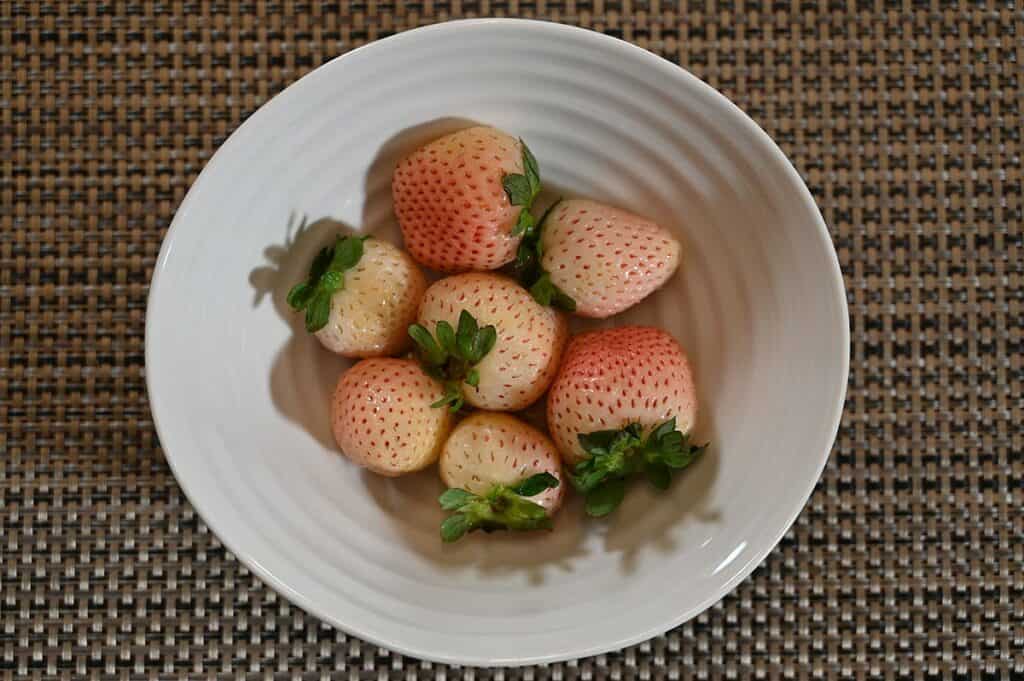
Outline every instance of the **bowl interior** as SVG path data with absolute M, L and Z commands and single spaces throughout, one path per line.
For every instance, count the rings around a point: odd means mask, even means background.
M 810 196 L 782 154 L 752 122 L 708 86 L 651 54 L 601 35 L 551 24 L 511 21 L 475 21 L 441 25 L 389 38 L 326 65 L 290 87 L 242 125 L 210 162 L 179 210 L 156 267 L 147 324 L 147 369 L 153 410 L 168 459 L 192 502 L 229 548 L 277 590 L 316 615 L 371 641 L 425 658 L 471 664 L 515 664 L 569 658 L 619 647 L 660 633 L 714 603 L 755 567 L 791 524 L 817 479 L 835 435 L 845 389 L 848 327 L 841 280 L 832 245 Z M 489 123 L 524 138 L 538 157 L 548 201 L 557 195 L 591 197 L 632 209 L 675 231 L 684 244 L 683 267 L 662 291 L 605 325 L 636 323 L 664 326 L 682 342 L 695 365 L 702 406 L 697 436 L 713 442 L 708 454 L 661 495 L 637 484 L 611 521 L 586 521 L 578 500 L 568 504 L 550 535 L 476 536 L 450 547 L 438 541 L 440 483 L 434 470 L 395 480 L 374 477 L 349 464 L 335 449 L 328 421 L 328 398 L 346 362 L 322 350 L 284 301 L 317 249 L 341 229 L 365 232 L 401 243 L 391 208 L 390 179 L 395 162 L 424 142 L 472 123 Z

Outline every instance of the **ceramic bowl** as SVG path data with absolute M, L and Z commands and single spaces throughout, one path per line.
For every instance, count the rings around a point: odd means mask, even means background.
M 684 70 L 642 49 L 600 34 L 556 24 L 513 20 L 476 20 L 435 25 L 381 40 L 327 63 L 290 86 L 251 116 L 217 151 L 183 201 L 166 236 L 153 277 L 146 326 L 147 377 L 152 409 L 165 455 L 194 507 L 228 548 L 266 583 L 303 609 L 363 639 L 422 659 L 474 665 L 516 665 L 568 659 L 613 650 L 661 634 L 708 608 L 744 579 L 771 551 L 804 506 L 829 455 L 840 419 L 848 369 L 848 320 L 841 274 L 827 228 L 798 174 L 766 133 L 727 99 Z M 285 304 L 286 291 L 302 277 L 314 252 L 344 228 L 401 242 L 392 209 L 390 179 L 396 161 L 425 142 L 473 123 L 491 124 L 525 139 L 538 158 L 548 195 L 593 197 L 646 215 L 674 231 L 684 245 L 683 265 L 667 286 L 634 308 L 599 325 L 654 324 L 670 330 L 688 350 L 695 368 L 702 408 L 696 435 L 712 443 L 707 455 L 660 494 L 638 484 L 615 515 L 604 522 L 585 518 L 578 500 L 568 503 L 550 534 L 475 535 L 453 546 L 438 541 L 440 482 L 435 469 L 395 480 L 378 477 L 353 466 L 335 447 L 328 420 L 329 395 L 347 362 L 324 351 Z

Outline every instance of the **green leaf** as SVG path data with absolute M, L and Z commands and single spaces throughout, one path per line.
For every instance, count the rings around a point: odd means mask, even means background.
M 306 281 L 295 285 L 288 294 L 287 301 L 290 307 L 297 311 L 305 310 L 305 328 L 312 333 L 318 331 L 326 325 L 329 317 L 331 295 L 344 288 L 344 272 L 354 266 L 362 256 L 365 237 L 339 237 L 334 246 L 322 248 L 313 260 Z
M 468 515 L 461 513 L 457 513 L 444 520 L 441 525 L 440 532 L 442 542 L 449 543 L 456 541 L 475 528 L 474 522 Z
M 456 349 L 455 332 L 451 324 L 444 320 L 437 321 L 435 330 L 438 342 L 441 347 L 450 354 L 456 354 Z
M 578 491 L 585 493 L 590 491 L 609 478 L 625 476 L 629 473 L 628 458 L 620 451 L 604 452 L 596 453 L 588 460 L 580 463 L 574 469 L 571 480 Z
M 446 383 L 446 400 L 449 406 L 449 410 L 453 413 L 457 413 L 464 405 L 464 398 L 460 382 L 451 380 Z
M 364 250 L 364 238 L 354 237 L 342 237 L 335 246 L 333 258 L 329 269 L 340 272 L 350 269 L 356 265 L 362 257 Z
M 475 388 L 479 383 L 480 376 L 474 365 L 494 347 L 498 335 L 494 326 L 489 325 L 481 329 L 472 314 L 463 309 L 459 316 L 457 331 L 448 321 L 442 320 L 436 323 L 436 340 L 425 327 L 419 324 L 410 325 L 408 332 L 415 342 L 417 354 L 424 369 L 430 376 L 444 383 L 445 392 L 442 398 L 433 403 L 433 407 L 448 406 L 453 413 L 459 411 L 464 403 L 462 388 L 464 382 Z
M 662 436 L 657 440 L 658 447 L 664 450 L 681 450 L 688 441 L 688 438 L 678 431 L 673 431 Z
M 528 239 L 523 239 L 517 248 L 516 260 L 514 262 L 513 266 L 515 277 L 523 286 L 528 288 L 541 274 L 540 260 L 534 245 Z
M 552 297 L 552 306 L 558 308 L 562 309 L 568 312 L 575 312 L 577 306 L 575 300 L 560 289 L 556 287 L 554 295 Z
M 504 507 L 495 517 L 495 521 L 502 527 L 507 529 L 521 531 L 550 528 L 551 520 L 546 509 L 542 506 L 519 496 L 513 495 L 506 498 Z
M 438 408 L 446 406 L 450 404 L 454 399 L 450 396 L 446 394 L 441 398 L 434 402 L 430 404 L 430 408 Z
M 309 281 L 314 285 L 318 282 L 320 277 L 327 271 L 333 257 L 334 250 L 334 246 L 329 246 L 321 249 L 315 257 L 312 263 L 309 274 Z
M 598 516 L 611 512 L 620 501 L 624 488 L 624 480 L 633 475 L 643 473 L 654 486 L 660 489 L 669 488 L 673 470 L 688 466 L 707 446 L 695 447 L 689 444 L 689 437 L 676 430 L 675 419 L 670 419 L 656 426 L 645 439 L 640 423 L 632 423 L 619 430 L 606 430 L 577 434 L 578 442 L 588 457 L 574 466 L 569 477 L 575 488 L 585 494 L 588 514 Z
M 577 435 L 580 444 L 589 457 L 575 466 L 571 480 L 578 490 L 585 493 L 592 490 L 609 478 L 622 477 L 635 473 L 644 460 L 636 455 L 643 445 L 639 424 L 630 424 L 620 430 L 606 430 Z
M 575 489 L 581 493 L 585 493 L 597 486 L 603 480 L 605 476 L 603 472 L 590 468 L 585 468 L 583 464 L 579 464 L 573 470 L 569 477 L 570 481 Z
M 575 300 L 563 292 L 551 281 L 549 273 L 543 272 L 536 281 L 529 289 L 532 296 L 540 305 L 547 306 L 554 306 L 572 312 L 576 310 L 576 304 Z
M 328 292 L 318 292 L 306 309 L 305 323 L 305 327 L 308 332 L 314 333 L 326 326 L 330 314 L 332 294 Z
M 463 406 L 463 397 L 460 387 L 452 381 L 447 381 L 444 386 L 445 390 L 443 396 L 438 400 L 431 404 L 431 408 L 437 408 L 449 405 L 451 412 L 457 412 Z
M 523 497 L 531 497 L 541 493 L 546 490 L 552 488 L 557 488 L 559 484 L 558 478 L 549 473 L 545 472 L 536 474 L 527 478 L 511 488 L 512 492 Z
M 623 500 L 625 492 L 625 481 L 621 478 L 616 478 L 605 482 L 587 494 L 585 501 L 585 509 L 587 514 L 593 517 L 602 517 L 607 515 L 617 508 Z
M 538 279 L 528 290 L 537 303 L 543 306 L 550 306 L 555 293 L 555 286 L 551 283 L 549 274 L 545 271 Z
M 479 329 L 477 322 L 473 316 L 466 310 L 461 311 L 458 323 L 458 329 L 456 333 L 456 346 L 458 350 L 458 354 L 466 361 L 472 361 L 474 347 L 476 335 Z
M 660 463 L 672 469 L 681 469 L 691 464 L 707 446 L 694 446 L 690 444 L 689 437 L 676 429 L 675 418 L 671 418 L 656 427 L 648 437 L 644 445 L 644 456 L 647 461 Z
M 451 542 L 476 528 L 488 532 L 499 530 L 513 530 L 520 531 L 551 528 L 552 522 L 545 508 L 519 495 L 511 488 L 497 483 L 485 495 L 474 495 L 462 490 L 449 490 L 442 494 L 439 501 L 444 509 L 458 511 L 442 523 L 442 538 Z M 549 485 L 548 481 L 543 478 L 531 485 L 536 487 Z
M 648 479 L 653 486 L 661 490 L 665 490 L 669 487 L 671 479 L 671 473 L 669 469 L 665 464 L 658 462 L 652 462 L 647 464 L 645 471 Z
M 676 430 L 676 421 L 675 417 L 672 417 L 655 428 L 650 434 L 649 439 L 656 441 L 668 435 Z
M 476 335 L 472 352 L 474 363 L 478 362 L 488 355 L 495 345 L 497 338 L 496 326 L 492 325 L 488 325 L 478 330 Z
M 307 306 L 309 301 L 316 291 L 315 286 L 311 285 L 307 282 L 300 282 L 291 289 L 287 297 L 287 303 L 293 310 L 298 311 L 303 309 Z
M 543 227 L 549 217 L 558 205 L 563 201 L 563 197 L 559 197 L 544 211 L 537 223 L 537 227 L 536 234 L 539 239 Z
M 319 292 L 333 293 L 343 289 L 344 283 L 344 277 L 342 272 L 332 269 L 324 273 L 320 278 L 318 288 Z
M 534 220 L 532 215 L 524 218 L 525 209 L 521 214 L 512 235 L 522 233 L 522 238 L 518 247 L 513 267 L 514 273 L 519 282 L 530 291 L 534 298 L 541 304 L 554 306 L 570 311 L 575 311 L 576 305 L 574 300 L 562 291 L 550 281 L 550 276 L 546 277 L 541 262 L 543 247 L 542 237 L 544 225 L 554 209 L 558 206 L 562 199 L 560 198 L 547 208 L 539 220 Z
M 510 233 L 511 238 L 523 235 L 529 235 L 532 231 L 536 223 L 532 215 L 528 209 L 524 207 L 521 210 L 516 223 Z
M 531 184 L 526 175 L 520 174 L 506 174 L 502 180 L 503 187 L 509 198 L 510 203 L 515 206 L 529 206 L 533 198 L 533 194 Z
M 701 455 L 707 448 L 707 444 L 696 446 L 691 445 L 687 442 L 680 451 L 665 454 L 661 457 L 663 462 L 668 466 L 677 470 L 687 467 Z
M 524 210 L 520 215 L 520 220 L 513 232 L 514 237 L 531 228 L 533 219 L 527 212 L 541 189 L 541 182 L 538 163 L 526 144 L 520 139 L 522 152 L 523 174 L 506 174 L 503 178 L 502 183 L 512 205 L 523 206 Z M 525 224 L 524 213 L 528 215 L 531 224 Z
M 407 331 L 417 346 L 421 359 L 426 365 L 439 366 L 443 364 L 447 358 L 447 354 L 437 343 L 426 328 L 419 324 L 412 324 Z
M 520 139 L 520 143 L 522 148 L 522 156 L 525 174 L 529 182 L 532 195 L 535 196 L 539 193 L 541 184 L 540 179 L 539 166 L 536 159 L 524 141 Z
M 447 510 L 455 510 L 463 506 L 470 501 L 479 497 L 465 490 L 458 488 L 449 488 L 439 498 L 439 502 L 442 509 Z
M 612 445 L 621 435 L 624 430 L 608 430 L 596 431 L 584 434 L 578 434 L 577 438 L 583 450 L 589 453 L 593 450 L 599 448 L 605 450 L 610 449 Z

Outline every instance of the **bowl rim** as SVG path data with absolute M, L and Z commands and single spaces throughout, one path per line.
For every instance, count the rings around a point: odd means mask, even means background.
M 659 636 L 704 612 L 727 595 L 760 566 L 793 525 L 815 489 L 834 446 L 843 415 L 850 367 L 850 322 L 844 282 L 838 256 L 827 226 L 805 182 L 783 151 L 757 123 L 726 96 L 683 67 L 632 43 L 590 29 L 543 20 L 508 18 L 481 18 L 452 20 L 406 30 L 352 49 L 314 68 L 266 101 L 232 131 L 208 160 L 179 205 L 163 239 L 153 271 L 147 302 L 145 328 L 145 378 L 150 409 L 160 448 L 185 497 L 225 548 L 272 590 L 306 612 L 359 639 L 409 656 L 438 663 L 479 667 L 512 667 L 565 661 L 615 651 Z M 158 392 L 151 365 L 155 364 L 153 328 L 162 272 L 170 259 L 175 233 L 183 221 L 205 175 L 249 122 L 266 115 L 266 109 L 289 89 L 327 69 L 332 69 L 363 50 L 400 49 L 404 42 L 434 35 L 438 36 L 497 25 L 514 27 L 518 30 L 539 32 L 547 37 L 571 35 L 607 51 L 642 58 L 650 68 L 657 69 L 668 78 L 680 79 L 720 103 L 735 123 L 746 128 L 783 167 L 799 198 L 816 224 L 818 236 L 830 257 L 830 268 L 840 313 L 841 375 L 832 410 L 830 446 L 820 455 L 816 471 L 803 490 L 789 498 L 786 522 L 752 546 L 752 556 L 708 597 L 672 617 L 613 641 L 607 640 L 561 653 L 496 658 L 434 651 L 388 639 L 363 630 L 357 621 L 347 621 L 323 609 L 309 597 L 293 589 L 225 533 L 209 505 L 188 489 L 171 450 L 164 445 L 170 432 L 161 424 Z

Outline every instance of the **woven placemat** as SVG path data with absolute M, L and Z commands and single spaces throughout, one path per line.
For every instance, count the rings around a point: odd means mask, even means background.
M 638 679 L 1024 679 L 1024 226 L 1021 159 L 1024 92 L 1024 13 L 1015 2 L 870 1 L 498 2 L 340 2 L 312 1 L 14 2 L 0 1 L 0 601 L 0 677 L 447 679 L 543 680 Z M 760 569 L 716 607 L 666 635 L 619 653 L 543 667 L 503 671 L 465 670 L 405 658 L 335 631 L 276 596 L 226 552 L 188 505 L 164 461 L 151 421 L 144 384 L 143 329 L 148 283 L 163 233 L 191 182 L 223 139 L 267 98 L 334 55 L 396 31 L 451 18 L 482 15 L 541 17 L 588 27 L 638 43 L 686 67 L 731 97 L 773 135 L 806 179 L 830 226 L 846 277 L 853 333 L 851 380 L 843 427 L 824 476 L 800 519 Z

